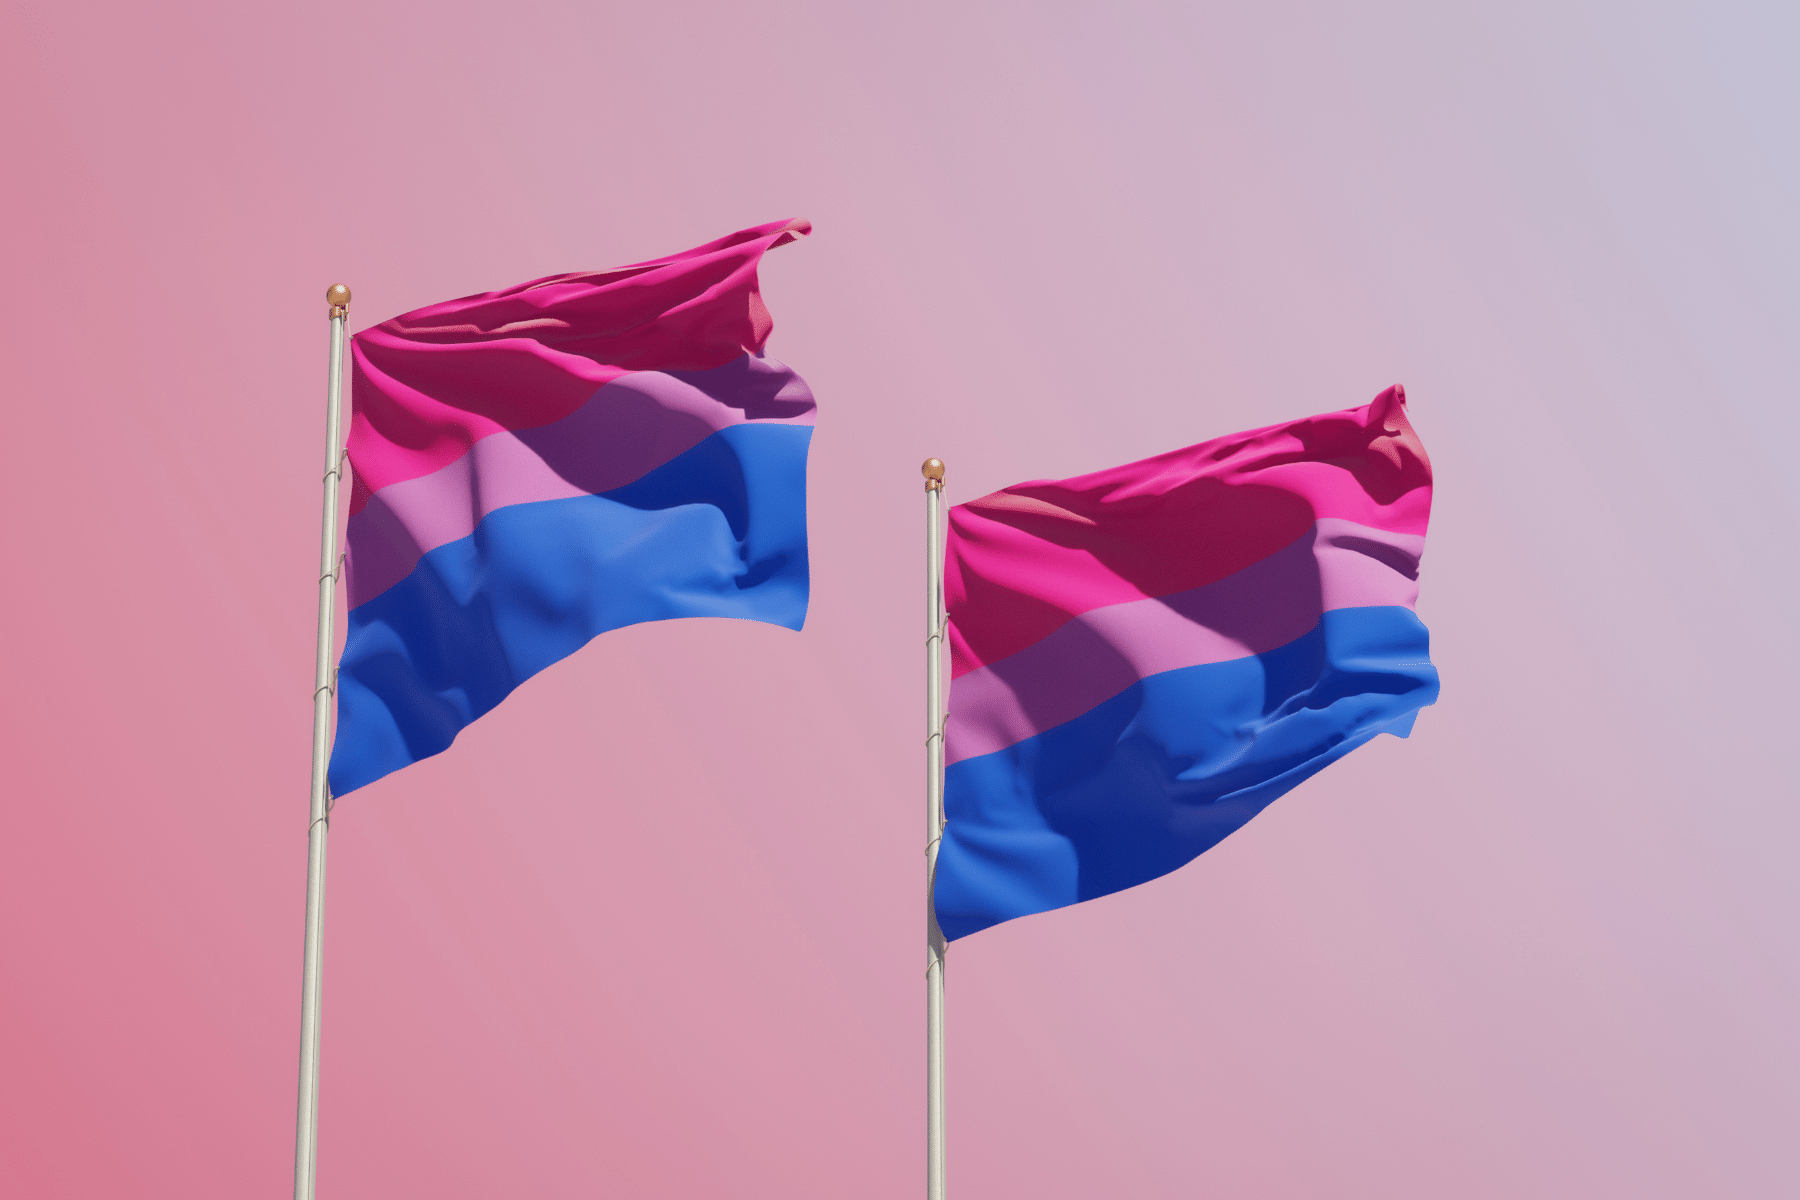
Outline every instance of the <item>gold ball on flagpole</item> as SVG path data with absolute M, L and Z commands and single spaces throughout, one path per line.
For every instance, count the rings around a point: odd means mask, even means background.
M 945 466 L 943 462 L 936 458 L 929 458 L 923 463 L 921 468 L 923 476 L 928 480 L 941 482 L 944 478 Z
M 347 307 L 351 299 L 351 291 L 346 285 L 336 284 L 330 287 L 327 292 L 327 298 L 328 304 L 334 307 Z

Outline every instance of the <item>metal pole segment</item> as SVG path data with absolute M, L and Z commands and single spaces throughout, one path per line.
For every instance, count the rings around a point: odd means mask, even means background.
M 945 1200 L 944 1043 L 944 980 L 946 943 L 935 916 L 934 889 L 938 854 L 945 822 L 943 806 L 944 758 L 944 722 L 942 664 L 946 626 L 943 584 L 944 557 L 942 511 L 943 462 L 929 458 L 921 469 L 926 478 L 928 532 L 927 537 L 928 622 L 926 678 L 927 706 L 927 941 L 927 1200 Z
M 314 1200 L 316 1168 L 321 943 L 330 796 L 327 776 L 331 707 L 335 692 L 331 657 L 334 646 L 334 622 L 339 560 L 337 520 L 339 489 L 344 461 L 341 436 L 341 397 L 349 289 L 339 284 L 328 290 L 330 338 L 325 466 L 315 668 L 311 789 L 301 1020 L 301 1037 L 294 1186 L 294 1200 Z

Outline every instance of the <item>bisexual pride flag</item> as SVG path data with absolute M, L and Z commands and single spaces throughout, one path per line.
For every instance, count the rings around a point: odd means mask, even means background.
M 1439 693 L 1425 629 L 1413 611 L 1432 491 L 1429 461 L 1405 414 L 1403 390 L 1393 387 L 1365 406 L 1231 436 L 1077 479 L 1020 484 L 950 510 L 945 587 L 953 670 L 946 735 L 945 828 L 937 868 L 934 910 L 951 940 L 1014 918 L 1106 895 L 1167 874 L 1212 847 L 1281 795 L 1379 733 L 1408 736 L 1416 713 Z
M 353 340 L 353 421 L 347 447 L 355 478 L 347 533 L 350 613 L 338 684 L 339 717 L 329 773 L 334 796 L 446 749 L 460 731 L 527 679 L 606 631 L 644 621 L 703 616 L 745 618 L 800 629 L 809 597 L 803 485 L 815 400 L 798 374 L 763 351 L 772 323 L 758 291 L 761 254 L 810 231 L 798 220 L 748 229 L 681 254 L 607 271 L 563 275 L 420 309 L 361 332 Z

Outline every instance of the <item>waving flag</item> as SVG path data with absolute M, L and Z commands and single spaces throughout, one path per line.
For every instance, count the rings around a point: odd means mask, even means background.
M 810 232 L 797 220 L 745 230 L 679 255 L 607 271 L 563 275 L 417 310 L 355 335 L 352 348 L 354 416 L 347 448 L 355 479 L 348 530 L 350 618 L 338 679 L 339 721 L 329 769 L 332 794 L 341 795 L 448 747 L 459 732 L 532 676 L 606 631 L 645 621 L 698 616 L 738 617 L 800 629 L 809 599 L 803 484 L 815 401 L 799 375 L 762 351 L 772 324 L 759 295 L 757 268 L 763 252 Z
M 1182 866 L 1239 828 L 1277 797 L 1380 732 L 1409 735 L 1417 709 L 1437 699 L 1425 628 L 1413 612 L 1431 494 L 1430 462 L 1405 416 L 1403 390 L 1393 387 L 1366 406 L 1239 434 L 1081 478 L 1019 485 L 951 509 L 945 582 L 953 672 L 946 737 L 945 828 L 934 890 L 937 919 L 948 938 L 1132 887 Z

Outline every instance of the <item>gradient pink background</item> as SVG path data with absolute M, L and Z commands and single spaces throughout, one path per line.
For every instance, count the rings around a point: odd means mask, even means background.
M 1386 738 L 1307 784 L 1198 863 L 1153 885 L 958 942 L 950 959 L 950 1174 L 959 1197 L 1752 1198 L 1800 1195 L 1793 696 L 1800 225 L 1795 10 L 1773 4 L 999 4 L 9 5 L 4 49 L 5 181 L 4 869 L 0 869 L 0 1190 L 14 1197 L 284 1196 L 291 1176 L 327 283 L 354 287 L 353 329 L 449 296 L 672 252 L 755 222 L 807 215 L 818 233 L 766 262 L 774 352 L 803 371 L 822 402 L 810 480 L 815 592 L 807 631 L 690 621 L 612 633 L 523 688 L 443 755 L 345 799 L 333 823 L 324 1005 L 321 1197 L 914 1197 L 922 1174 L 922 457 L 944 457 L 954 502 L 1027 478 L 1063 477 L 1405 386 L 1441 481 L 1421 601 L 1446 689 L 1407 744 Z

